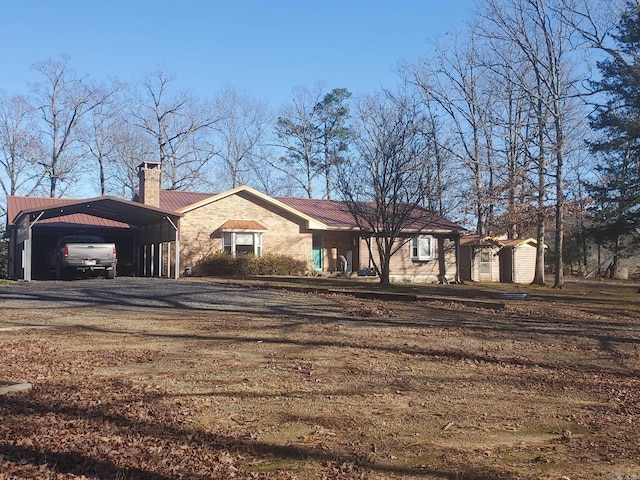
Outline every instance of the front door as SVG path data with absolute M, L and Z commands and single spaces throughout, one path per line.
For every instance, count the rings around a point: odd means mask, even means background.
M 312 237 L 312 258 L 313 268 L 316 270 L 321 271 L 323 268 L 322 240 L 321 235 L 315 233 Z

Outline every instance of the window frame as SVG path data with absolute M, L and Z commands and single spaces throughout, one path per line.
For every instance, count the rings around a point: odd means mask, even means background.
M 237 246 L 247 246 L 250 244 L 237 244 L 237 235 L 252 235 L 253 239 L 253 252 L 244 252 L 247 253 L 251 253 L 255 256 L 262 256 L 263 250 L 262 244 L 263 246 L 262 232 L 248 231 L 223 231 L 221 236 L 222 246 L 222 251 L 230 254 L 235 257 L 237 254 Z
M 435 238 L 431 235 L 419 234 L 412 237 L 411 244 L 411 259 L 414 261 L 429 261 L 435 259 Z M 427 240 L 429 241 L 428 248 L 429 253 L 425 255 L 423 253 L 425 249 L 422 245 L 422 243 Z

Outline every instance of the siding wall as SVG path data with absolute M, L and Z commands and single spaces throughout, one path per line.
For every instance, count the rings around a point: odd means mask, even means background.
M 514 259 L 514 277 L 513 279 L 514 283 L 530 283 L 533 281 L 535 274 L 536 246 L 525 244 L 515 248 Z

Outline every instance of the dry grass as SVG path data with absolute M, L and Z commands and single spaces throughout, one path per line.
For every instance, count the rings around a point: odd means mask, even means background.
M 421 296 L 431 301 L 397 302 L 361 299 L 335 292 L 340 289 L 371 291 L 372 286 L 338 280 L 308 279 L 305 288 L 326 289 L 334 293 L 274 292 L 303 309 L 256 314 L 244 310 L 214 311 L 121 308 L 3 309 L 0 305 L 0 350 L 3 354 L 0 377 L 33 382 L 34 391 L 0 397 L 0 478 L 187 478 L 274 478 L 559 479 L 625 478 L 640 474 L 640 351 L 640 300 L 635 283 L 573 282 L 560 292 L 547 288 L 519 287 L 532 296 L 529 302 L 503 302 L 501 289 L 514 290 L 514 285 L 393 286 L 390 291 Z M 498 301 L 504 309 L 470 307 L 447 300 L 452 296 Z M 445 292 L 446 301 L 432 300 Z M 281 288 L 288 280 L 276 279 Z

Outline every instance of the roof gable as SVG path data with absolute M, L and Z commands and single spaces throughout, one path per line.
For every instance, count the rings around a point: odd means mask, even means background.
M 283 210 L 293 215 L 306 221 L 309 229 L 326 230 L 328 226 L 321 221 L 284 203 L 277 199 L 262 193 L 248 186 L 241 186 L 221 193 L 209 196 L 193 204 L 184 207 L 178 210 L 178 212 L 184 214 L 196 209 L 230 196 L 245 193 Z
M 9 226 L 13 225 L 16 218 L 20 212 L 34 209 L 35 208 L 48 208 L 76 202 L 77 200 L 54 198 L 35 197 L 13 196 L 7 196 L 7 225 Z

